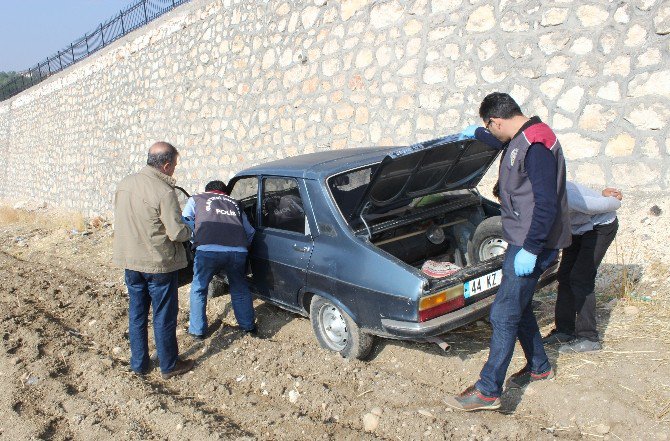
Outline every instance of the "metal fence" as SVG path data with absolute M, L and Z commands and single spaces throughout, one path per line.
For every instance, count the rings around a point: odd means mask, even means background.
M 118 15 L 101 24 L 92 32 L 85 35 L 54 55 L 30 69 L 19 73 L 17 77 L 0 88 L 0 101 L 5 100 L 38 83 L 52 75 L 85 58 L 127 34 L 155 19 L 178 6 L 191 0 L 140 0 L 120 11 Z

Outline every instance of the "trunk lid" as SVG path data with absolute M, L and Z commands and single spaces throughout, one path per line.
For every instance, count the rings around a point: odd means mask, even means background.
M 386 155 L 374 172 L 367 187 L 350 219 L 354 219 L 374 208 L 386 207 L 416 198 L 448 191 L 475 188 L 500 152 L 475 139 L 461 139 L 460 135 L 456 134 L 433 140 L 422 142 L 393 151 Z

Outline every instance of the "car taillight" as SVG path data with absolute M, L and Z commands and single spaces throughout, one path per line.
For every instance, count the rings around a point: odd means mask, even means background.
M 465 304 L 463 285 L 458 285 L 435 294 L 421 298 L 419 304 L 419 321 L 422 322 L 455 310 L 464 306 Z

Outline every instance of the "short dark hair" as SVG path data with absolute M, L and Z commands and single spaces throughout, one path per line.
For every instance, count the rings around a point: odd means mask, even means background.
M 519 106 L 513 98 L 508 93 L 495 92 L 486 96 L 481 103 L 479 110 L 479 114 L 483 121 L 487 121 L 491 118 L 496 118 L 509 119 L 515 116 L 522 116 L 523 114 Z
M 205 187 L 205 191 L 219 191 L 223 192 L 228 193 L 228 188 L 227 184 L 222 181 L 218 180 L 213 180 L 208 183 Z
M 173 163 L 179 155 L 178 150 L 172 145 L 166 142 L 155 142 L 148 151 L 147 165 L 161 169 L 166 163 Z

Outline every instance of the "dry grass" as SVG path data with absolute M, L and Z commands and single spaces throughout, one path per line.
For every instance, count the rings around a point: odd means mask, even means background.
M 0 225 L 21 224 L 31 224 L 46 229 L 53 229 L 60 228 L 75 229 L 81 231 L 85 229 L 86 225 L 84 217 L 81 213 L 77 212 L 55 211 L 31 211 L 16 209 L 6 206 L 0 206 Z
M 29 213 L 24 211 L 16 210 L 12 208 L 4 206 L 0 206 L 0 225 L 14 224 L 19 223 L 26 223 L 30 221 L 33 216 Z
M 633 278 L 628 269 L 627 261 L 628 261 L 624 248 L 619 246 L 617 239 L 615 237 L 616 263 L 622 268 L 619 280 L 620 282 L 617 297 L 622 298 L 630 298 L 635 289 L 636 282 Z

